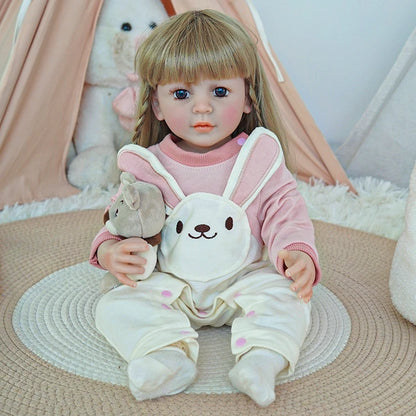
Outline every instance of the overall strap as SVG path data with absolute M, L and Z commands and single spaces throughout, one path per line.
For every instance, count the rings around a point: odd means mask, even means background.
M 223 194 L 225 198 L 230 199 L 245 210 L 257 196 L 267 182 L 280 166 L 283 160 L 283 152 L 279 141 L 276 135 L 272 132 L 262 127 L 258 127 L 250 135 L 242 147 L 231 173 Z
M 174 178 L 165 168 L 156 156 L 147 149 L 135 144 L 130 144 L 121 148 L 118 154 L 118 166 L 123 171 L 127 171 L 131 173 L 141 180 L 152 183 L 160 188 L 167 206 L 167 210 L 172 209 L 186 196 L 177 182 Z

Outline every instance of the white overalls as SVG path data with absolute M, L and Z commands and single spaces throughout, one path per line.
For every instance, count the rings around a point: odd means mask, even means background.
M 127 362 L 173 344 L 182 343 L 189 357 L 196 362 L 198 354 L 197 329 L 205 325 L 214 326 L 231 325 L 231 350 L 237 359 L 253 347 L 266 348 L 277 352 L 287 359 L 290 364 L 288 371 L 292 373 L 310 323 L 310 305 L 298 299 L 289 287 L 292 281 L 278 274 L 270 262 L 262 260 L 262 247 L 252 235 L 245 211 L 282 162 L 282 152 L 277 136 L 259 127 L 253 131 L 240 151 L 222 196 L 206 193 L 196 193 L 185 196 L 176 181 L 164 168 L 156 157 L 148 150 L 135 145 L 125 146 L 119 153 L 119 158 L 123 158 L 123 152 L 133 152 L 147 160 L 158 180 L 162 177 L 168 185 L 169 200 L 177 199 L 173 207 L 167 207 L 168 217 L 163 232 L 158 257 L 158 270 L 145 280 L 139 281 L 135 289 L 123 285 L 105 294 L 98 303 L 96 311 L 96 326 Z M 252 169 L 256 169 L 256 181 L 252 180 Z M 266 161 L 259 165 L 258 160 Z

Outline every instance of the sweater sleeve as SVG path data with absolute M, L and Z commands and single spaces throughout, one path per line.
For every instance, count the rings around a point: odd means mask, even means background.
M 103 242 L 111 239 L 119 241 L 121 240 L 121 238 L 112 234 L 104 227 L 98 232 L 92 243 L 90 253 L 89 260 L 90 264 L 98 268 L 103 269 L 101 265 L 99 264 L 97 255 L 97 251 L 99 247 Z
M 278 254 L 282 249 L 303 251 L 310 256 L 315 265 L 315 285 L 320 281 L 321 273 L 315 242 L 313 224 L 308 214 L 306 205 L 304 199 L 297 189 L 297 185 L 295 180 L 283 162 L 271 179 L 261 192 L 261 207 L 262 223 L 261 236 L 263 240 L 268 248 L 269 257 L 279 273 L 284 275 L 284 266 L 283 261 L 278 258 Z
M 99 263 L 97 255 L 97 251 L 99 247 L 103 242 L 111 239 L 119 241 L 123 238 L 113 235 L 104 226 L 98 233 L 93 240 L 91 246 L 89 259 L 89 263 L 94 266 L 98 268 L 103 269 Z M 104 213 L 108 212 L 108 211 L 121 192 L 121 185 L 118 191 L 111 199 L 111 203 L 105 209 Z

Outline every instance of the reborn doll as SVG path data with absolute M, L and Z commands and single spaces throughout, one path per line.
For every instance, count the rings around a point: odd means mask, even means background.
M 135 252 L 143 252 L 146 243 L 138 239 L 117 239 L 104 229 L 95 238 L 91 248 L 90 263 L 113 272 L 122 285 L 103 295 L 97 304 L 95 319 L 97 328 L 128 363 L 129 388 L 138 401 L 183 392 L 196 378 L 199 345 L 197 329 L 206 326 L 231 325 L 231 347 L 236 363 L 229 373 L 231 384 L 263 407 L 275 401 L 275 379 L 278 374 L 293 372 L 310 323 L 310 302 L 314 286 L 321 277 L 312 224 L 304 200 L 296 188 L 296 181 L 285 165 L 284 130 L 277 119 L 277 113 L 255 45 L 238 22 L 214 10 L 199 10 L 177 15 L 157 27 L 141 45 L 135 61 L 141 80 L 135 143 L 123 147 L 118 156 L 119 169 L 134 174 L 136 179 L 154 184 L 162 191 L 168 217 L 162 231 L 157 270 L 145 280 L 133 281 L 126 274 L 140 273 L 145 263 Z M 269 262 L 262 259 L 264 247 L 268 250 Z

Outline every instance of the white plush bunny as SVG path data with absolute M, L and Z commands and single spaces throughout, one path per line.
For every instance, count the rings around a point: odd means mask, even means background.
M 119 172 L 116 165 L 117 151 L 124 145 L 131 141 L 135 111 L 135 95 L 138 84 L 138 77 L 134 73 L 134 61 L 137 47 L 151 29 L 167 18 L 167 14 L 160 0 L 104 0 L 97 24 L 92 50 L 85 80 L 85 85 L 76 128 L 73 139 L 73 147 L 69 150 L 68 161 L 68 181 L 78 188 L 84 188 L 89 185 L 103 187 L 119 182 Z
M 405 217 L 405 227 L 403 232 L 399 238 L 396 246 L 391 268 L 390 279 L 389 283 L 392 301 L 399 313 L 405 318 L 416 325 L 416 163 L 410 176 L 409 189 L 409 193 L 406 206 Z
M 186 196 L 175 180 L 152 153 L 145 149 L 136 145 L 126 145 L 119 151 L 119 165 L 122 170 L 126 166 L 132 166 L 131 158 L 138 157 L 145 160 L 151 165 L 155 184 L 162 182 L 169 184 L 169 190 L 163 189 L 165 203 L 168 207 L 168 217 L 162 232 L 162 237 L 158 257 L 160 270 L 197 282 L 206 282 L 216 279 L 226 280 L 237 273 L 260 256 L 262 248 L 252 235 L 248 219 L 245 211 L 280 165 L 284 156 L 277 137 L 263 128 L 256 128 L 246 141 L 239 154 L 222 196 L 200 192 Z

